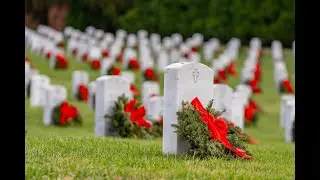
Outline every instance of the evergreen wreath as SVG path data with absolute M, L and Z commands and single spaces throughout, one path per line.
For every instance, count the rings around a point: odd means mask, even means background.
M 82 123 L 82 118 L 78 110 L 75 106 L 70 105 L 69 102 L 65 101 L 58 105 L 53 109 L 52 118 L 53 124 L 59 126 L 66 126 L 77 125 L 81 125 Z
M 112 122 L 113 128 L 117 129 L 118 134 L 120 137 L 127 138 L 138 138 L 151 139 L 155 136 L 152 133 L 152 124 L 148 121 L 144 119 L 144 117 L 146 113 L 144 106 L 140 106 L 141 103 L 137 103 L 136 100 L 133 100 L 129 101 L 128 98 L 123 95 L 118 97 L 118 99 L 115 103 L 115 105 L 113 109 L 113 115 L 105 115 L 106 120 L 111 120 Z
M 145 69 L 143 73 L 143 77 L 144 81 L 157 81 L 158 79 L 157 75 L 153 68 L 148 68 L 146 69 Z
M 280 89 L 280 93 L 289 93 L 293 94 L 294 92 L 293 88 L 289 80 L 283 80 L 282 82 L 281 80 Z
M 91 69 L 95 70 L 99 70 L 100 69 L 101 63 L 99 59 L 95 59 L 91 61 Z
M 250 125 L 256 125 L 259 119 L 259 113 L 263 111 L 262 110 L 250 97 L 248 105 L 245 108 L 245 125 L 249 126 Z
M 213 156 L 218 157 L 233 158 L 240 157 L 244 159 L 252 159 L 251 153 L 246 150 L 246 137 L 238 133 L 239 132 L 239 128 L 223 119 L 219 116 L 221 112 L 216 111 L 212 108 L 213 100 L 210 101 L 206 109 L 202 105 L 197 97 L 191 101 L 191 103 L 186 102 L 182 102 L 182 108 L 177 112 L 178 120 L 178 124 L 171 125 L 177 130 L 175 131 L 180 137 L 184 137 L 188 145 L 188 149 L 187 153 L 195 157 L 202 159 Z
M 78 87 L 77 95 L 76 96 L 78 100 L 87 102 L 88 100 L 88 95 L 89 91 L 88 93 L 88 88 L 87 86 L 83 84 L 79 84 Z
M 262 92 L 262 90 L 260 86 L 260 82 L 259 79 L 254 78 L 252 79 L 247 81 L 243 84 L 249 85 L 251 88 L 253 93 L 256 94 L 261 94 Z
M 56 58 L 55 67 L 55 69 L 67 69 L 68 67 L 68 62 L 66 58 L 61 54 L 57 54 L 55 58 Z
M 121 69 L 113 65 L 108 69 L 107 74 L 108 75 L 120 75 L 121 73 Z
M 135 58 L 130 58 L 128 61 L 128 69 L 131 70 L 138 71 L 140 67 L 138 60 Z

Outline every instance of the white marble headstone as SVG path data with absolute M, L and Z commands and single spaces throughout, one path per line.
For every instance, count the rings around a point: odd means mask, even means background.
M 53 108 L 54 108 L 61 103 L 67 99 L 67 91 L 65 87 L 61 86 L 55 86 L 51 85 L 45 88 L 45 96 L 46 100 L 44 106 L 44 113 L 43 117 L 44 125 L 50 125 L 54 122 L 52 122 L 52 118 Z
M 286 142 L 292 142 L 292 132 L 293 122 L 295 118 L 295 100 L 293 99 L 286 101 L 285 106 L 285 138 Z
M 295 96 L 293 95 L 287 94 L 285 94 L 281 96 L 280 113 L 280 127 L 285 128 L 285 121 L 286 105 L 287 101 L 294 100 L 295 98 Z
M 95 109 L 95 135 L 98 136 L 112 136 L 117 135 L 117 132 L 112 128 L 112 124 L 111 120 L 106 120 L 105 117 L 106 114 L 112 115 L 113 114 L 113 110 L 114 104 L 117 100 L 119 96 L 123 95 L 123 94 L 131 100 L 132 96 L 130 89 L 130 83 L 124 78 L 120 76 L 102 76 L 98 78 L 97 78 L 96 82 Z
M 156 82 L 149 81 L 145 81 L 144 83 L 143 81 L 142 88 L 142 103 L 145 105 L 147 105 L 147 100 L 153 95 L 160 95 L 160 85 Z
M 147 101 L 147 104 L 145 105 L 147 113 L 147 119 L 151 120 L 152 121 L 159 120 L 159 119 L 162 115 L 163 110 L 163 106 L 162 105 L 163 101 L 161 96 L 152 96 L 154 97 L 150 97 Z
M 176 113 L 181 107 L 182 101 L 191 101 L 197 96 L 205 108 L 209 102 L 209 101 L 213 99 L 213 87 L 212 85 L 213 73 L 212 69 L 203 64 L 194 62 L 190 62 L 186 63 L 175 63 L 170 65 L 165 68 L 164 79 L 164 109 L 163 116 L 164 120 L 163 133 L 163 154 L 169 154 L 186 153 L 186 147 L 185 140 L 174 132 L 176 130 L 170 125 L 177 124 L 177 117 Z
M 135 74 L 133 72 L 127 71 L 123 71 L 122 73 L 121 71 L 121 76 L 127 79 L 128 80 L 130 84 L 134 83 L 135 79 Z
M 45 88 L 50 84 L 50 78 L 44 75 L 35 75 L 31 77 L 30 98 L 30 106 L 33 107 L 43 106 L 45 101 L 44 92 Z
M 72 96 L 73 98 L 77 98 L 78 88 L 80 84 L 87 85 L 89 80 L 89 76 L 87 72 L 85 71 L 73 71 L 72 78 Z
M 159 55 L 157 63 L 158 69 L 159 70 L 163 72 L 166 66 L 168 66 L 169 62 L 169 57 L 167 53 L 168 52 L 162 51 L 161 51 Z
M 214 109 L 215 109 L 221 112 L 221 111 L 225 111 L 221 116 L 227 120 L 231 121 L 232 115 L 231 116 L 232 111 L 231 106 L 232 104 L 233 92 L 232 88 L 227 85 L 221 84 L 214 84 L 213 87 L 213 91 Z
M 231 119 L 230 119 L 235 125 L 239 127 L 243 130 L 245 130 L 244 129 L 245 119 L 244 121 L 245 116 L 244 112 L 245 108 L 245 100 L 246 98 L 243 93 L 235 92 L 233 95 L 231 107 Z

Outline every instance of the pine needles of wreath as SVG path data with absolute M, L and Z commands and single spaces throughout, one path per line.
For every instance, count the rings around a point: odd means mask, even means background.
M 112 122 L 113 127 L 111 127 L 117 130 L 119 136 L 125 138 L 134 138 L 151 139 L 162 136 L 162 126 L 160 131 L 160 126 L 155 124 L 157 122 L 153 123 L 152 128 L 148 128 L 142 127 L 134 123 L 130 120 L 130 114 L 126 112 L 125 112 L 124 108 L 125 106 L 128 102 L 128 98 L 123 95 L 119 96 L 113 108 L 113 115 L 105 115 L 106 120 L 111 120 Z M 141 106 L 141 103 L 137 103 L 136 106 L 137 107 Z M 157 129 L 152 129 L 155 127 Z
M 200 120 L 200 116 L 199 112 L 195 110 L 191 104 L 187 102 L 182 102 L 182 108 L 177 112 L 178 120 L 178 124 L 172 125 L 176 130 L 175 132 L 186 140 L 188 147 L 188 154 L 192 156 L 197 157 L 201 159 L 214 156 L 214 157 L 233 158 L 237 157 L 231 151 L 227 149 L 220 143 L 210 138 L 210 132 L 205 124 Z M 228 121 L 228 132 L 227 137 L 231 144 L 236 147 L 245 150 L 248 155 L 252 155 L 246 150 L 246 139 L 245 135 L 240 135 L 238 132 L 242 130 L 239 127 L 233 126 Z M 210 101 L 206 109 L 215 117 L 219 116 L 222 112 L 215 111 L 212 107 L 213 101 Z

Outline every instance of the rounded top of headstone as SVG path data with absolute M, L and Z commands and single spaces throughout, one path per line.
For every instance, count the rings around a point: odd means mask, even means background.
M 179 69 L 183 67 L 184 66 L 190 66 L 194 65 L 201 66 L 205 68 L 207 68 L 211 70 L 212 69 L 207 66 L 201 63 L 195 62 L 177 62 L 179 63 L 175 63 L 168 65 L 165 69 L 165 70 L 168 69 Z
M 117 75 L 103 75 L 105 76 L 101 76 L 96 79 L 96 83 L 104 82 L 104 81 L 112 79 L 120 79 L 124 81 L 128 81 L 127 82 L 129 81 L 125 78 L 121 76 Z

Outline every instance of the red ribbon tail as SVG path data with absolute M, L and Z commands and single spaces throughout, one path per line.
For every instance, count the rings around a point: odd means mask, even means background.
M 250 160 L 253 158 L 251 156 L 247 155 L 245 151 L 241 149 L 234 147 L 233 146 L 232 150 L 234 153 L 240 157 L 243 157 L 245 159 Z
M 248 142 L 252 144 L 258 144 L 258 141 L 257 140 L 252 138 L 248 136 L 247 139 Z

